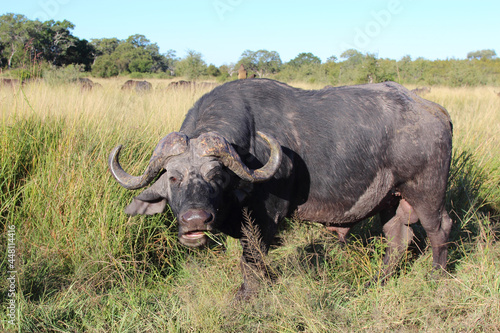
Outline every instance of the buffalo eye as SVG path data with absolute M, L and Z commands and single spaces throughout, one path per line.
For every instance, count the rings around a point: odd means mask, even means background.
M 224 188 L 228 185 L 230 180 L 229 178 L 229 174 L 223 171 L 223 169 L 219 166 L 217 167 L 210 170 L 210 171 L 203 175 L 203 178 L 209 183 L 213 186 L 218 186 Z
M 182 176 L 179 174 L 174 174 L 169 177 L 169 182 L 174 185 L 177 185 L 181 183 L 182 181 Z
M 217 175 L 218 174 L 218 170 L 213 169 L 211 170 L 206 174 L 205 174 L 204 178 L 209 181 L 214 179 Z
M 210 163 L 205 163 L 201 168 L 201 173 L 204 179 L 209 182 L 217 179 L 220 175 L 222 171 L 222 170 L 219 163 L 215 162 L 208 162 Z

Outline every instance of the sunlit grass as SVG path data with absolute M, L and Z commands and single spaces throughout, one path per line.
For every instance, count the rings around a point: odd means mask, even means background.
M 498 243 L 498 210 L 500 206 L 500 135 L 500 101 L 491 88 L 434 88 L 425 97 L 447 107 L 454 124 L 454 155 L 447 204 L 455 225 L 450 247 L 449 274 L 437 281 L 430 278 L 431 253 L 424 235 L 418 246 L 407 253 L 395 277 L 385 286 L 364 287 L 381 267 L 384 244 L 375 218 L 358 227 L 344 248 L 320 225 L 290 219 L 281 235 L 281 246 L 272 249 L 268 258 L 269 265 L 278 278 L 273 284 L 263 284 L 260 295 L 249 302 L 235 302 L 234 296 L 241 283 L 239 241 L 217 235 L 218 246 L 198 251 L 188 250 L 178 245 L 175 221 L 171 215 L 147 217 L 127 217 L 122 210 L 134 194 L 118 186 L 107 171 L 107 157 L 114 145 L 125 144 L 122 161 L 131 174 L 143 171 L 158 140 L 169 132 L 178 130 L 187 111 L 207 89 L 166 90 L 169 81 L 152 80 L 154 91 L 143 94 L 119 90 L 124 78 L 97 80 L 103 88 L 82 92 L 77 85 L 51 85 L 43 83 L 15 90 L 0 90 L 0 201 L 1 253 L 6 253 L 6 226 L 15 225 L 17 231 L 18 327 L 8 326 L 5 312 L 7 271 L 5 258 L 0 269 L 0 315 L 3 331 L 38 332 L 214 332 L 441 331 L 496 331 L 500 325 L 500 249 Z M 295 83 L 305 89 L 322 88 L 308 84 Z

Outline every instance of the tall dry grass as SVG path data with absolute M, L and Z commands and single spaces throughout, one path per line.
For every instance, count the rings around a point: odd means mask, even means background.
M 442 88 L 434 88 L 426 97 L 442 105 L 446 106 L 452 117 L 454 128 L 454 145 L 456 153 L 468 152 L 472 155 L 476 166 L 486 174 L 483 181 L 485 200 L 494 205 L 496 209 L 500 211 L 500 99 L 491 87 L 472 88 Z
M 490 88 L 434 88 L 426 97 L 443 105 L 450 111 L 454 125 L 454 155 L 447 204 L 455 223 L 450 248 L 448 275 L 438 280 L 430 278 L 431 255 L 425 236 L 418 232 L 417 244 L 408 251 L 395 276 L 384 286 L 364 287 L 379 269 L 382 261 L 384 242 L 376 219 L 369 220 L 357 227 L 344 249 L 319 225 L 289 219 L 281 235 L 281 246 L 271 250 L 267 261 L 277 280 L 272 284 L 263 286 L 260 294 L 249 302 L 235 303 L 233 297 L 241 282 L 239 263 L 241 251 L 238 241 L 220 235 L 212 248 L 196 251 L 188 250 L 177 245 L 175 221 L 172 216 L 128 217 L 121 211 L 134 194 L 117 186 L 107 170 L 107 154 L 118 143 L 125 144 L 122 162 L 131 173 L 142 172 L 155 145 L 162 136 L 179 128 L 186 112 L 207 89 L 166 91 L 168 81 L 152 80 L 155 91 L 144 94 L 120 91 L 124 79 L 98 80 L 103 88 L 85 92 L 75 85 L 60 86 L 42 83 L 21 89 L 0 91 L 0 224 L 1 232 L 0 253 L 6 254 L 6 232 L 9 225 L 16 225 L 17 317 L 16 326 L 8 325 L 6 313 L 7 261 L 3 260 L 0 270 L 0 316 L 4 332 L 313 332 L 459 331 L 496 332 L 500 326 L 500 248 L 498 244 L 499 170 L 499 99 Z M 320 88 L 301 84 L 301 88 Z

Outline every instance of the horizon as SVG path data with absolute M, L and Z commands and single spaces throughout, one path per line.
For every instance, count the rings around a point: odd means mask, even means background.
M 399 60 L 408 54 L 412 60 L 419 58 L 430 60 L 466 59 L 468 52 L 487 49 L 498 50 L 498 42 L 493 41 L 492 32 L 500 28 L 496 15 L 500 10 L 500 3 L 490 0 L 481 2 L 463 1 L 454 1 L 452 7 L 444 1 L 439 2 L 407 0 L 368 1 L 362 0 L 354 2 L 313 0 L 292 4 L 282 0 L 267 2 L 260 0 L 218 0 L 182 2 L 156 0 L 147 2 L 149 6 L 128 1 L 99 2 L 92 0 L 83 3 L 70 0 L 26 0 L 3 5 L 3 14 L 10 13 L 21 14 L 32 20 L 69 21 L 74 24 L 73 35 L 81 39 L 117 38 L 123 40 L 132 35 L 140 34 L 159 46 L 161 54 L 174 49 L 178 58 L 183 58 L 189 49 L 201 53 L 205 63 L 219 66 L 237 62 L 245 50 L 257 51 L 261 49 L 278 52 L 283 62 L 287 62 L 301 53 L 309 52 L 320 58 L 323 63 L 331 56 L 339 57 L 346 49 L 355 49 L 362 53 L 374 54 L 378 57 Z

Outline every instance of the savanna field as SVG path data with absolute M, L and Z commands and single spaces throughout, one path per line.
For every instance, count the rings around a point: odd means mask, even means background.
M 0 270 L 0 315 L 2 332 L 407 332 L 500 332 L 500 100 L 494 87 L 454 88 L 434 86 L 425 97 L 445 107 L 451 115 L 454 127 L 454 150 L 447 197 L 447 208 L 454 223 L 449 247 L 448 272 L 439 278 L 431 277 L 432 254 L 425 233 L 415 225 L 416 241 L 405 254 L 396 274 L 384 285 L 365 286 L 377 273 L 382 264 L 384 241 L 377 217 L 360 223 L 348 238 L 347 247 L 340 246 L 336 237 L 318 224 L 291 219 L 287 220 L 280 235 L 279 245 L 271 249 L 266 261 L 277 278 L 273 284 L 263 282 L 260 295 L 246 302 L 235 301 L 234 296 L 241 283 L 240 261 L 241 249 L 238 240 L 215 234 L 212 246 L 202 250 L 190 250 L 178 244 L 176 223 L 172 215 L 129 217 L 122 211 L 135 194 L 119 186 L 108 171 L 107 157 L 113 147 L 122 143 L 121 165 L 131 174 L 140 174 L 145 169 L 153 149 L 162 137 L 179 128 L 187 111 L 210 87 L 166 90 L 169 80 L 152 79 L 153 91 L 141 94 L 119 90 L 124 78 L 96 79 L 103 87 L 83 92 L 78 85 L 41 83 L 14 88 L 0 88 L 0 251 L 2 260 Z M 8 307 L 15 300 L 15 325 L 9 324 Z M 291 85 L 306 89 L 321 89 L 320 85 L 291 82 Z M 14 298 L 9 296 L 11 275 L 16 277 Z M 14 247 L 15 257 L 8 257 Z

